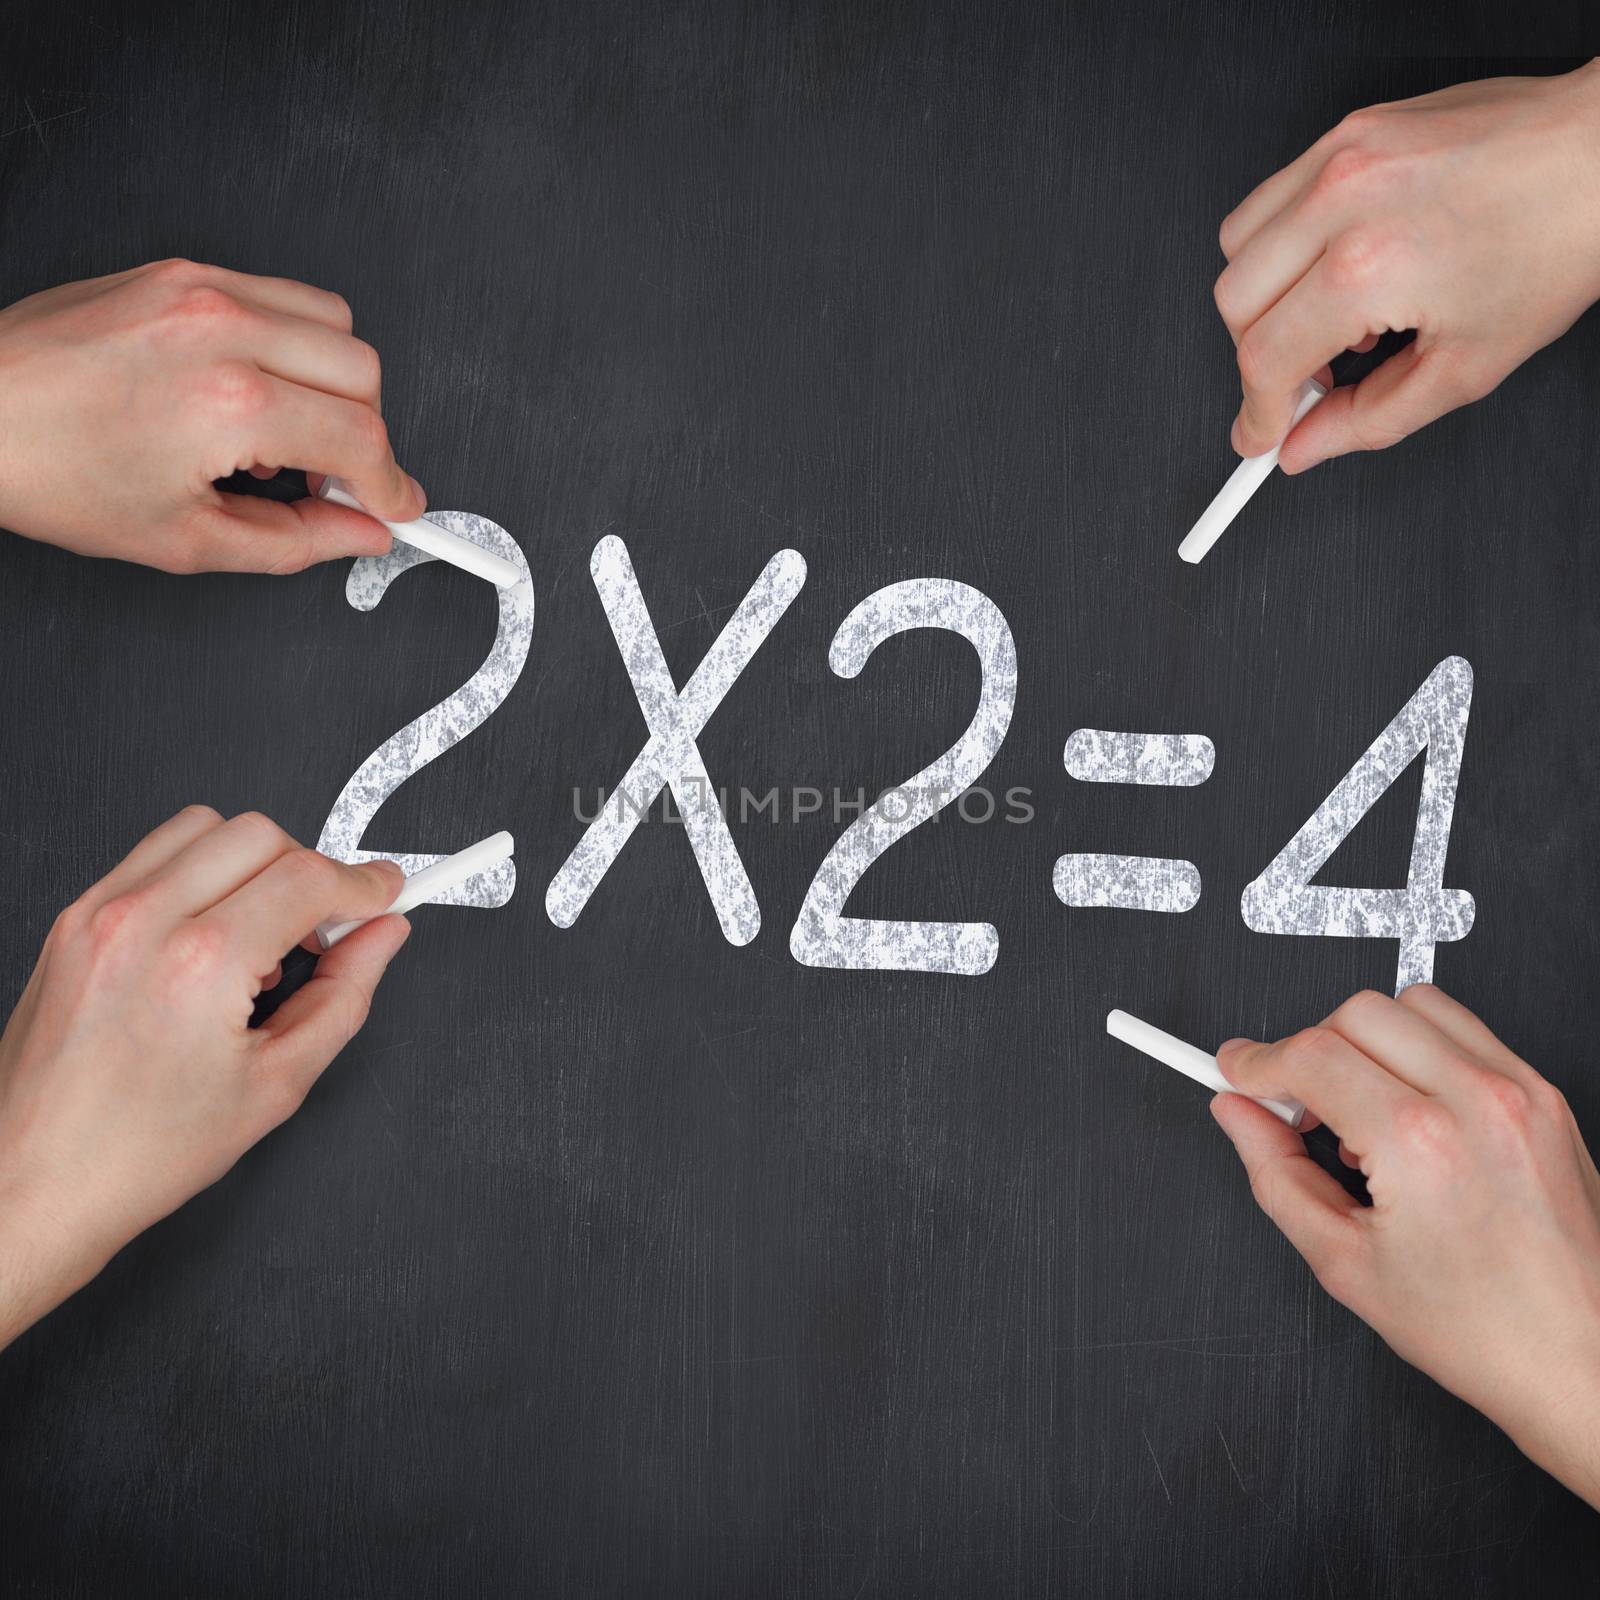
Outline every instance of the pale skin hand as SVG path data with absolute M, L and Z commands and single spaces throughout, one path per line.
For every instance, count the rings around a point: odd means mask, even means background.
M 1241 455 L 1260 455 L 1284 439 L 1279 464 L 1291 474 L 1350 451 L 1388 447 L 1447 412 L 1487 394 L 1529 356 L 1561 335 L 1600 295 L 1600 61 L 1560 77 L 1488 79 L 1356 112 L 1250 194 L 1222 224 L 1221 245 L 1229 264 L 1216 282 L 1216 302 L 1237 347 L 1244 399 L 1231 436 Z M 1346 349 L 1369 350 L 1383 332 L 1410 330 L 1418 337 L 1356 385 L 1338 387 L 1285 437 L 1302 380 L 1316 375 L 1328 384 L 1327 361 Z
M 1307 1261 L 1326 1290 L 1371 1325 L 1398 1354 L 1494 1420 L 1531 1458 L 1600 1508 L 1600 1179 L 1562 1094 L 1502 1044 L 1475 1015 L 1430 985 L 1392 997 L 1363 992 L 1342 1005 L 1324 1024 L 1272 1045 L 1231 1040 L 1217 1054 L 1228 1080 L 1250 1094 L 1293 1095 L 1339 1134 L 1343 1158 L 1365 1174 L 1372 1205 L 1364 1208 L 1308 1156 L 1301 1137 L 1253 1101 L 1228 1093 L 1214 1099 L 1213 1113 L 1239 1151 L 1258 1202 Z
M 311 498 L 289 503 L 218 492 L 212 482 L 246 468 L 265 478 L 286 465 L 342 477 L 374 516 L 402 522 L 422 514 L 425 496 L 394 459 L 380 410 L 380 365 L 374 349 L 353 337 L 350 308 L 335 294 L 290 280 L 258 277 L 177 259 L 53 288 L 0 310 L 0 527 L 83 554 L 122 559 L 177 573 L 217 570 L 289 573 L 335 557 L 385 553 L 390 537 L 374 518 Z
M 364 1022 L 374 989 L 410 930 L 404 916 L 381 916 L 404 882 L 399 869 L 384 861 L 349 867 L 302 848 L 265 817 L 248 813 L 226 822 L 208 807 L 190 807 L 158 828 L 59 917 L 0 1041 L 0 1347 L 93 1277 L 124 1244 L 227 1172 L 244 1152 L 296 1110 L 321 1072 Z M 255 996 L 278 981 L 280 957 L 327 919 L 374 917 L 319 960 L 314 976 L 257 1029 L 248 1028 Z

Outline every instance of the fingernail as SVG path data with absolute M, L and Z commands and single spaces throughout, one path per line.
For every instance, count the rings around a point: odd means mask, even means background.
M 418 516 L 427 508 L 427 495 L 418 481 L 408 473 L 405 475 L 419 502 Z
M 1230 428 L 1230 442 L 1231 446 L 1237 454 L 1243 455 L 1241 431 L 1242 414 L 1236 416 Z
M 1220 1045 L 1215 1053 L 1219 1059 L 1225 1054 L 1233 1052 L 1248 1045 L 1253 1042 L 1245 1038 L 1231 1038 Z

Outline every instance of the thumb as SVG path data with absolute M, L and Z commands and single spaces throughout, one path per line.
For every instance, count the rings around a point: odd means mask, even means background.
M 1271 1113 L 1240 1094 L 1218 1094 L 1211 1103 L 1212 1114 L 1233 1143 L 1245 1167 L 1254 1198 L 1335 1297 L 1346 1301 L 1351 1274 L 1358 1262 L 1361 1240 L 1362 1206 L 1308 1156 L 1302 1138 Z
M 401 915 L 383 915 L 364 925 L 320 958 L 312 978 L 255 1031 L 264 1070 L 287 1079 L 302 1095 L 364 1023 L 376 989 L 391 961 L 409 935 L 410 923 Z
M 1360 384 L 1337 387 L 1301 421 L 1284 443 L 1278 461 L 1283 472 L 1299 473 L 1325 460 L 1348 453 L 1389 448 L 1451 410 L 1483 396 L 1492 387 L 1468 380 L 1460 354 L 1440 345 L 1423 346 L 1415 340 L 1373 370 Z
M 314 497 L 286 503 L 256 496 L 223 494 L 219 508 L 207 521 L 200 553 L 205 570 L 292 574 L 321 562 L 351 556 L 383 555 L 391 549 L 391 537 L 373 517 Z

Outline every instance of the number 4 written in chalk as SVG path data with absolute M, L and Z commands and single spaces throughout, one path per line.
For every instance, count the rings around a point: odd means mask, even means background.
M 1248 927 L 1261 933 L 1398 939 L 1400 946 L 1396 991 L 1432 980 L 1436 943 L 1463 939 L 1473 926 L 1476 905 L 1470 892 L 1443 887 L 1443 878 L 1473 686 L 1471 666 L 1455 655 L 1440 662 L 1296 834 L 1243 893 L 1240 910 Z M 1367 889 L 1312 884 L 1311 879 L 1418 754 L 1427 752 L 1406 887 Z

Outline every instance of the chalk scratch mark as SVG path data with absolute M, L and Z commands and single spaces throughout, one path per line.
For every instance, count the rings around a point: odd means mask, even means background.
M 1141 1435 L 1151 1459 L 1162 1489 L 1170 1505 L 1174 1503 L 1165 1477 L 1147 1434 L 1143 1429 Z
M 391 1144 L 397 1150 L 401 1147 L 393 1126 L 396 1116 L 395 1108 L 383 1087 L 380 1077 L 374 1069 L 370 1060 L 364 1060 L 363 1065 L 387 1113 L 383 1123 L 384 1130 Z
M 696 1029 L 706 1047 L 706 1054 L 721 1080 L 730 1101 L 737 1103 L 743 1098 L 734 1090 L 720 1060 L 713 1049 L 713 1042 L 707 1035 L 703 1026 L 696 1022 Z
M 1215 1426 L 1231 1471 L 1241 1490 L 1248 1495 L 1249 1491 L 1240 1473 L 1227 1440 L 1219 1422 Z
M 31 131 L 38 137 L 42 149 L 48 154 L 49 146 L 42 130 L 44 126 L 55 121 L 81 114 L 86 108 L 81 106 L 69 111 L 53 114 L 42 119 L 38 118 L 32 109 L 30 100 L 24 96 L 22 103 L 28 120 L 26 125 L 19 124 L 0 137 L 10 137 L 15 133 Z
M 688 616 L 664 625 L 659 631 L 663 633 L 672 631 L 697 621 L 713 622 L 715 617 L 737 609 L 738 601 L 708 609 L 697 588 L 696 593 L 697 599 L 701 599 L 701 610 Z

